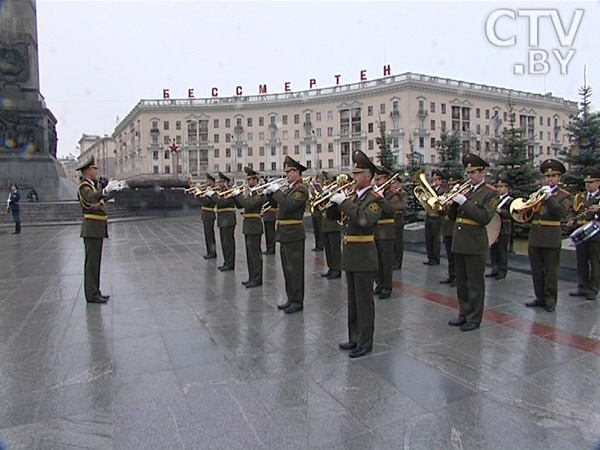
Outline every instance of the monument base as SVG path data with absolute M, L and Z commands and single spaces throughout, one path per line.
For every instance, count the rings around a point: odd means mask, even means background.
M 12 154 L 8 155 L 0 155 L 0 186 L 8 188 L 11 184 L 15 183 L 19 184 L 21 193 L 22 201 L 24 201 L 28 193 L 29 189 L 34 188 L 37 192 L 40 201 L 50 201 L 73 200 L 77 199 L 77 186 L 73 181 L 66 178 L 63 167 L 57 160 L 48 155 L 44 155 L 28 157 L 22 157 L 17 154 Z

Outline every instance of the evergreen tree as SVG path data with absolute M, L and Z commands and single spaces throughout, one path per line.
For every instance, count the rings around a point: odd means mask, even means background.
M 414 178 L 415 174 L 420 170 L 424 169 L 424 165 L 422 161 L 422 156 L 414 150 L 414 142 L 410 136 L 409 139 L 409 145 L 410 151 L 407 155 L 407 165 L 403 167 L 403 171 L 406 177 L 405 179 L 404 188 L 409 192 L 407 206 L 405 210 L 405 219 L 406 223 L 412 223 L 423 219 L 424 215 L 424 211 L 420 203 L 413 194 L 414 187 L 418 184 L 417 183 Z
M 514 197 L 523 197 L 527 198 L 532 192 L 536 190 L 538 181 L 540 177 L 539 169 L 533 166 L 533 156 L 529 157 L 527 149 L 531 143 L 525 136 L 524 130 L 515 126 L 516 116 L 514 102 L 509 98 L 507 106 L 509 121 L 508 127 L 504 128 L 498 141 L 499 147 L 499 152 L 494 160 L 496 174 L 502 173 L 506 173 L 512 181 L 513 186 L 510 193 Z
M 462 146 L 459 134 L 455 132 L 451 133 L 444 131 L 441 136 L 440 140 L 436 141 L 436 147 L 438 155 L 438 167 L 448 175 L 454 172 L 462 172 L 463 170 L 461 159 Z
M 562 154 L 564 161 L 568 163 L 568 172 L 564 175 L 562 179 L 567 188 L 573 192 L 585 190 L 582 175 L 583 168 L 596 165 L 600 167 L 600 113 L 590 111 L 592 87 L 585 84 L 578 90 L 581 98 L 580 107 L 578 114 L 571 117 L 571 122 L 566 128 L 570 141 L 570 147 L 563 149 Z
M 380 121 L 379 124 L 380 136 L 376 138 L 376 142 L 378 145 L 380 150 L 377 156 L 380 165 L 384 168 L 390 171 L 393 171 L 396 164 L 396 157 L 392 149 L 392 137 L 386 135 L 386 131 L 385 122 Z

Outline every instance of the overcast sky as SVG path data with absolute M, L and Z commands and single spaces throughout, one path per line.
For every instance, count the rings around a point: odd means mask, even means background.
M 338 73 L 343 84 L 360 81 L 360 70 L 366 70 L 368 79 L 381 78 L 384 64 L 390 64 L 393 75 L 408 71 L 542 93 L 547 92 L 574 100 L 583 81 L 583 66 L 587 64 L 587 80 L 595 89 L 594 110 L 600 105 L 600 65 L 599 50 L 600 2 L 447 1 L 441 2 L 226 2 L 182 1 L 71 1 L 37 0 L 38 40 L 41 91 L 58 121 L 58 156 L 78 155 L 77 144 L 82 134 L 112 134 L 118 118 L 124 118 L 140 100 L 161 98 L 163 88 L 169 88 L 172 98 L 187 98 L 188 88 L 194 88 L 196 98 L 210 97 L 212 87 L 218 87 L 220 97 L 235 95 L 235 86 L 242 86 L 244 95 L 258 94 L 258 84 L 267 84 L 269 93 L 282 92 L 288 80 L 293 91 L 308 89 L 310 78 L 316 78 L 319 87 L 333 86 Z M 539 18 L 538 42 L 530 44 L 530 9 L 549 10 L 559 22 L 547 16 Z M 532 70 L 542 71 L 547 67 L 547 74 L 530 74 L 527 54 L 539 55 L 548 54 L 547 66 L 537 64 Z M 486 33 L 486 21 L 497 9 L 512 10 L 498 17 L 494 33 Z M 563 75 L 552 50 L 559 50 L 563 58 L 573 54 Z M 502 47 L 489 42 L 495 38 L 509 45 L 511 36 L 515 37 L 515 44 Z M 523 75 L 513 74 L 517 63 L 525 66 Z M 566 34 L 561 44 L 553 23 Z M 577 9 L 584 10 L 577 28 Z

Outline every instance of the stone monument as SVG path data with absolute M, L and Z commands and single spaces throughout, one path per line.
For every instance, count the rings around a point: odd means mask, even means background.
M 47 107 L 39 89 L 36 0 L 0 0 L 0 189 L 4 188 L 15 182 L 23 185 L 25 196 L 27 188 L 35 188 L 41 200 L 50 200 L 76 199 L 76 185 L 66 178 L 62 167 L 56 158 L 57 148 L 56 119 Z

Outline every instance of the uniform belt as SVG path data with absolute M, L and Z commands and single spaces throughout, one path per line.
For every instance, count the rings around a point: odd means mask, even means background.
M 261 217 L 260 213 L 245 213 L 243 214 L 245 218 L 259 218 Z
M 560 221 L 545 220 L 539 219 L 535 219 L 531 221 L 533 225 L 550 226 L 560 226 Z
M 592 221 L 593 220 L 579 219 L 577 221 L 578 226 L 579 225 L 584 225 Z
M 108 217 L 109 216 L 104 215 L 90 214 L 84 214 L 84 218 L 87 219 L 96 220 L 107 221 Z
M 480 226 L 482 225 L 478 222 L 474 220 L 466 218 L 460 217 L 456 219 L 456 223 L 459 223 L 469 225 Z
M 217 208 L 217 212 L 235 212 L 236 209 L 233 207 L 229 208 L 220 208 L 222 209 Z
M 395 223 L 395 219 L 391 218 L 387 218 L 385 219 L 379 219 L 377 223 L 378 225 L 383 224 L 393 224 Z
M 405 214 L 404 213 L 404 211 L 402 210 L 398 210 L 394 213 L 397 215 Z
M 298 225 L 303 223 L 302 220 L 294 219 L 280 219 L 276 222 L 280 225 Z
M 502 222 L 505 223 L 511 223 L 511 219 L 503 219 Z
M 214 207 L 208 207 L 202 206 L 201 210 L 206 211 L 214 212 Z
M 344 242 L 357 243 L 365 243 L 374 242 L 374 235 L 345 235 L 344 238 Z

